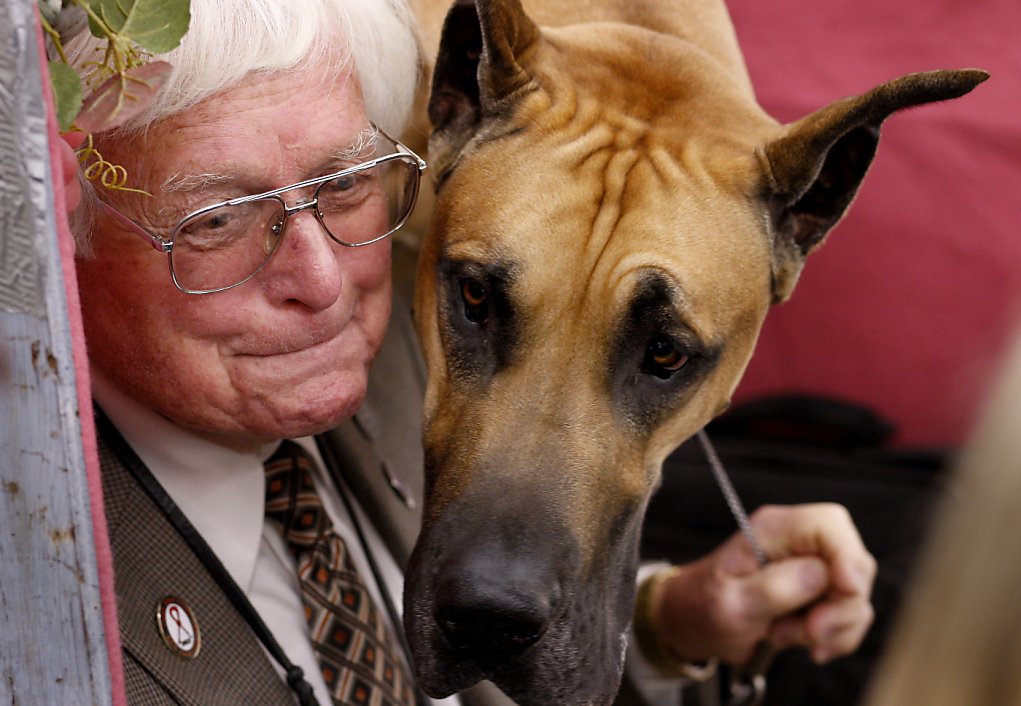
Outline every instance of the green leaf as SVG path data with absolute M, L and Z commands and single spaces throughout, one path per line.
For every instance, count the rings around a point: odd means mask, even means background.
M 93 36 L 102 39 L 107 37 L 97 22 L 94 15 L 100 15 L 102 11 L 101 8 L 101 0 L 84 0 L 84 4 L 89 6 L 93 13 L 88 13 L 88 24 L 90 32 Z
M 113 31 L 155 53 L 167 52 L 177 47 L 188 28 L 190 20 L 190 0 L 89 0 L 89 4 L 96 13 L 100 15 Z
M 60 61 L 53 61 L 48 64 L 55 105 L 55 111 L 59 129 L 63 133 L 69 129 L 81 110 L 83 99 L 83 92 L 81 82 L 77 73 L 68 65 Z

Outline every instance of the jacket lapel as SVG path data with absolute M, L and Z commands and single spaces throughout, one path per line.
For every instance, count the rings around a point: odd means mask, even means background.
M 108 526 L 114 561 L 119 624 L 123 649 L 130 658 L 126 661 L 128 700 L 132 703 L 158 703 L 156 694 L 167 694 L 180 704 L 241 703 L 292 703 L 292 695 L 267 658 L 256 637 L 193 552 L 156 505 L 134 479 L 106 441 L 98 439 Z M 167 617 L 172 625 L 186 607 L 192 618 L 191 632 L 197 644 L 193 652 L 175 645 L 173 639 L 165 640 L 160 626 L 161 606 L 170 599 L 179 607 Z

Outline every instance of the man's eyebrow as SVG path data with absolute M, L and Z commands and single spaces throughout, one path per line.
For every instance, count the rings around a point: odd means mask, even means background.
M 380 131 L 374 126 L 368 126 L 359 132 L 348 145 L 337 150 L 331 155 L 333 163 L 346 163 L 363 161 L 371 156 L 375 151 Z
M 179 172 L 173 175 L 163 182 L 160 187 L 161 191 L 165 193 L 191 191 L 214 185 L 229 183 L 235 181 L 237 177 L 227 174 L 206 173 L 198 174 L 183 174 Z

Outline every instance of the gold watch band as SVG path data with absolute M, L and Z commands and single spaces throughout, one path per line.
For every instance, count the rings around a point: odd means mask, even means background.
M 664 583 L 675 576 L 682 570 L 678 567 L 667 567 L 646 578 L 638 587 L 635 602 L 633 620 L 633 634 L 646 660 L 665 677 L 683 678 L 696 683 L 704 682 L 713 677 L 717 671 L 718 660 L 713 658 L 702 664 L 698 664 L 687 662 L 677 657 L 666 642 L 661 630 L 655 621 L 653 613 Z

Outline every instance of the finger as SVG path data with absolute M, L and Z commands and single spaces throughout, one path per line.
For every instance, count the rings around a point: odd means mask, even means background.
M 857 547 L 850 547 L 834 556 L 831 562 L 831 568 L 832 590 L 846 596 L 868 598 L 871 594 L 877 571 L 877 563 L 873 556 L 866 550 L 863 544 Z
M 790 556 L 817 556 L 830 564 L 835 590 L 850 594 L 868 594 L 875 576 L 875 561 L 863 543 L 850 515 L 844 507 L 833 503 L 819 503 L 791 506 L 763 506 L 752 515 L 751 522 L 767 553 L 774 559 Z
M 813 660 L 820 663 L 851 653 L 859 647 L 874 619 L 874 611 L 868 600 L 856 598 L 825 601 L 809 611 L 804 622 Z
M 812 640 L 808 632 L 805 616 L 800 614 L 795 614 L 780 618 L 772 625 L 768 634 L 768 641 L 779 651 L 794 647 L 804 647 L 808 648 L 812 646 Z
M 873 621 L 874 613 L 871 605 L 865 600 L 842 600 L 820 604 L 806 614 L 793 614 L 780 619 L 771 627 L 768 638 L 780 650 L 792 647 L 803 647 L 808 649 L 814 661 L 821 663 L 852 653 L 859 647 Z
M 816 557 L 794 557 L 770 563 L 754 574 L 742 580 L 741 589 L 746 605 L 745 613 L 754 620 L 771 623 L 783 616 L 801 609 L 822 597 L 829 589 L 830 579 L 827 565 Z

